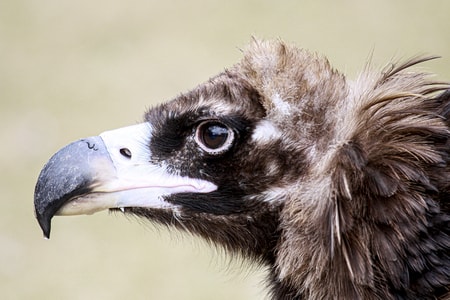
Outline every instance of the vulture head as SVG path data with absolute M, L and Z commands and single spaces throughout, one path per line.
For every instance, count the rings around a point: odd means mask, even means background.
M 224 248 L 232 254 L 240 255 L 270 267 L 269 281 L 273 299 L 450 299 L 450 85 L 432 80 L 426 74 L 409 68 L 434 57 L 421 57 L 390 65 L 378 73 L 367 67 L 354 82 L 331 67 L 325 58 L 279 41 L 254 41 L 244 52 L 240 62 L 190 91 L 147 111 L 141 124 L 110 131 L 74 142 L 63 148 L 52 157 L 42 170 L 35 189 L 35 213 L 45 236 L 49 238 L 51 221 L 54 215 L 89 214 L 106 209 L 140 217 L 193 233 Z

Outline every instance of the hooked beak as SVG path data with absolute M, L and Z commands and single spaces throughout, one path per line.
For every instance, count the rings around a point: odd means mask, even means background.
M 106 132 L 100 135 L 79 140 L 66 146 L 59 151 L 49 160 L 40 173 L 35 189 L 34 201 L 36 217 L 45 237 L 49 239 L 51 227 L 51 220 L 54 215 L 70 215 L 91 214 L 104 209 L 134 207 L 171 208 L 171 204 L 163 200 L 165 196 L 178 193 L 207 193 L 216 190 L 217 186 L 210 182 L 198 179 L 169 174 L 164 167 L 150 162 L 151 125 L 146 123 Z

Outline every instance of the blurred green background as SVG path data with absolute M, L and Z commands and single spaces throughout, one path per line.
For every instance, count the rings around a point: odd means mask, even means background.
M 55 218 L 51 241 L 44 240 L 33 214 L 33 195 L 35 181 L 42 166 L 54 152 L 70 141 L 141 121 L 145 109 L 191 88 L 238 61 L 241 56 L 239 49 L 245 46 L 252 36 L 282 39 L 326 55 L 334 66 L 353 78 L 363 66 L 372 52 L 375 65 L 382 66 L 394 57 L 405 58 L 420 53 L 442 55 L 441 59 L 425 64 L 421 67 L 436 73 L 439 79 L 450 80 L 450 1 L 387 1 L 245 1 L 239 0 L 217 1 L 179 1 L 43 0 L 2 0 L 0 4 L 0 197 L 2 208 L 0 212 L 0 299 L 266 299 L 263 280 L 264 270 L 243 268 L 240 262 L 230 262 L 226 255 L 195 238 L 178 234 L 152 225 L 105 212 L 91 216 Z

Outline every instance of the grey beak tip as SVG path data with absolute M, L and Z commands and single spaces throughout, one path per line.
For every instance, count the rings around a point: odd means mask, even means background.
M 75 197 L 88 192 L 93 178 L 90 162 L 98 157 L 109 156 L 109 155 L 101 137 L 95 136 L 74 142 L 66 146 L 53 155 L 40 172 L 35 189 L 34 197 L 35 215 L 46 239 L 50 238 L 51 222 L 52 218 L 62 206 Z
M 39 224 L 42 230 L 44 238 L 47 239 L 51 238 L 50 237 L 51 225 L 51 219 L 38 219 Z

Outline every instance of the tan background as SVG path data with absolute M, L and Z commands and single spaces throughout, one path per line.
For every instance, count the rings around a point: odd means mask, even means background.
M 240 0 L 202 1 L 172 0 L 168 1 L 54 0 L 1 0 L 0 6 L 0 299 L 262 299 L 265 294 L 262 288 L 262 270 L 249 271 L 236 262 L 231 264 L 226 256 L 192 237 L 185 237 L 145 223 L 106 213 L 99 213 L 92 217 L 55 218 L 51 241 L 44 241 L 34 217 L 32 204 L 34 185 L 40 169 L 54 152 L 70 141 L 140 121 L 145 109 L 191 88 L 240 59 L 240 49 L 249 41 L 251 35 L 268 38 L 278 37 L 328 56 L 333 65 L 353 78 L 372 52 L 375 64 L 382 66 L 393 57 L 405 58 L 420 53 L 443 55 L 442 59 L 422 65 L 426 70 L 437 72 L 438 78 L 450 80 L 450 1 L 387 1 L 244 1 Z

